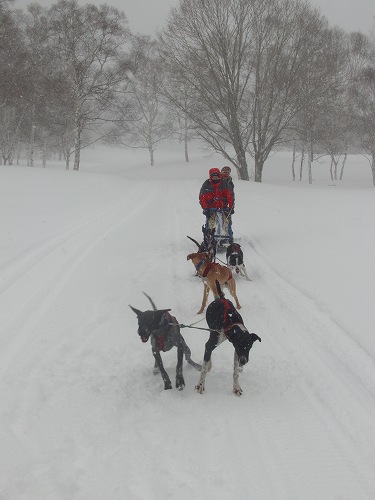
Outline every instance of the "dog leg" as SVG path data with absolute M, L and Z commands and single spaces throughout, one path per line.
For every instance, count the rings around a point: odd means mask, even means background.
M 236 308 L 240 310 L 241 306 L 238 300 L 236 293 L 236 284 L 234 278 L 232 278 L 226 282 L 229 289 L 230 293 L 234 299 L 236 304 Z
M 155 363 L 158 365 L 162 378 L 164 382 L 164 389 L 167 390 L 172 389 L 172 385 L 168 375 L 164 368 L 161 357 L 160 352 L 158 349 L 153 348 L 152 351 L 155 359 Z
M 233 393 L 238 396 L 242 396 L 243 392 L 238 382 L 240 369 L 239 359 L 237 354 L 235 351 L 234 356 L 234 362 L 233 383 Z
M 198 383 L 195 387 L 196 391 L 201 394 L 205 391 L 205 381 L 207 373 L 211 370 L 212 366 L 211 357 L 213 351 L 221 342 L 225 340 L 225 336 L 224 333 L 221 334 L 215 331 L 211 331 L 210 336 L 208 340 L 205 345 L 204 361 L 202 367 L 201 372 L 200 379 Z
M 204 287 L 202 304 L 200 309 L 197 314 L 202 314 L 206 306 L 209 292 L 210 289 L 206 283 L 204 283 Z
M 183 376 L 183 351 L 184 353 L 182 346 L 178 346 L 177 349 L 177 356 L 176 377 L 176 388 L 179 390 L 183 390 L 185 386 L 185 382 Z
M 200 394 L 204 393 L 205 387 L 205 381 L 207 373 L 211 370 L 212 366 L 212 363 L 210 359 L 208 362 L 204 361 L 202 366 L 200 378 L 198 383 L 195 387 L 195 390 Z
M 153 369 L 153 373 L 154 375 L 158 375 L 160 373 L 160 369 L 158 364 L 155 358 L 154 368 Z
M 248 275 L 246 268 L 244 264 L 240 265 L 240 274 L 244 277 L 249 281 L 253 281 L 252 280 Z

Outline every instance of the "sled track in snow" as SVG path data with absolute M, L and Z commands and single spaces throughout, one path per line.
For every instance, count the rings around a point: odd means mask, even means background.
M 142 210 L 146 210 L 157 188 L 148 183 L 143 203 L 136 203 L 138 197 L 136 191 L 125 199 L 117 202 L 102 213 L 97 213 L 92 217 L 76 225 L 53 238 L 46 240 L 29 251 L 24 251 L 22 255 L 12 261 L 11 265 L 5 264 L 0 272 L 0 278 L 2 285 L 0 289 L 0 302 L 2 310 L 2 329 L 7 330 L 8 344 L 15 351 L 26 342 L 22 334 L 22 326 L 27 323 L 27 328 L 31 329 L 40 319 L 53 298 L 61 289 L 75 270 L 96 245 L 115 229 L 124 224 Z M 0 374 L 5 371 L 14 356 L 7 349 L 0 354 Z M 134 207 L 129 210 L 129 206 Z
M 317 304 L 272 267 L 256 244 L 240 239 L 252 283 L 236 276 L 242 315 L 249 330 L 258 333 L 263 340 L 250 352 L 250 361 L 239 378 L 245 395 L 237 399 L 231 392 L 233 350 L 226 345 L 214 352 L 212 372 L 208 375 L 205 395 L 193 392 L 199 373 L 184 365 L 187 385 L 184 391 L 163 391 L 160 378 L 152 375 L 152 354 L 137 338 L 135 317 L 122 302 L 124 289 L 142 307 L 142 289 L 149 293 L 159 307 L 172 307 L 181 323 L 205 318 L 195 314 L 202 298 L 202 284 L 193 274 L 193 267 L 185 259 L 192 249 L 187 234 L 199 240 L 201 236 L 202 213 L 189 207 L 196 203 L 195 183 L 149 182 L 142 181 L 142 200 L 138 201 L 138 193 L 128 194 L 105 210 L 25 252 L 0 270 L 3 286 L 0 291 L 0 303 L 3 309 L 5 348 L 0 353 L 0 368 L 3 372 L 2 388 L 6 397 L 5 423 L 9 414 L 13 428 L 26 449 L 36 450 L 29 469 L 40 489 L 32 498 L 51 498 L 56 491 L 71 492 L 70 498 L 112 498 L 136 495 L 142 486 L 145 498 L 151 498 L 157 490 L 166 498 L 208 498 L 213 491 L 218 498 L 267 498 L 294 500 L 320 498 L 370 499 L 374 490 L 373 472 L 370 468 L 375 447 L 373 424 L 375 414 L 373 362 L 364 350 Z M 113 252 L 98 246 L 107 236 L 112 245 L 124 240 L 123 235 L 137 230 L 138 215 L 145 228 L 150 245 L 136 249 L 141 253 L 142 266 L 131 264 L 117 284 L 113 283 L 114 273 L 98 298 L 101 302 L 92 315 L 78 314 L 75 323 L 68 320 L 72 304 L 68 296 L 76 282 L 74 272 L 91 269 L 93 262 L 102 265 L 100 279 L 108 270 L 100 260 L 103 255 L 114 256 Z M 195 332 L 185 332 L 197 362 L 203 354 L 206 337 Z M 60 299 L 65 309 L 59 317 L 68 321 L 49 333 Z M 133 249 L 128 249 L 124 259 L 132 256 Z M 224 479 L 214 486 L 212 478 Z M 168 367 L 175 367 L 175 354 Z M 60 423 L 60 410 L 67 420 Z M 200 440 L 192 444 L 192 434 Z M 117 300 L 111 303 L 113 290 Z
M 269 361 L 275 378 L 275 392 L 271 397 L 278 398 L 283 391 L 288 392 L 292 390 L 300 404 L 293 410 L 301 415 L 301 420 L 312 435 L 316 434 L 318 443 L 323 428 L 327 440 L 326 447 L 321 444 L 322 462 L 333 463 L 336 454 L 345 462 L 360 486 L 370 497 L 373 486 L 368 480 L 372 473 L 363 457 L 372 455 L 375 445 L 373 425 L 375 415 L 375 369 L 373 360 L 363 348 L 356 342 L 325 312 L 308 296 L 293 285 L 270 266 L 255 244 L 248 244 L 245 250 L 251 274 L 255 276 L 252 291 L 252 301 L 247 305 L 251 312 L 251 321 L 244 321 L 250 325 L 255 319 L 257 332 L 263 339 L 262 349 L 268 343 L 271 356 L 263 367 L 265 371 Z M 275 424 L 274 419 L 264 414 L 260 417 L 277 450 L 277 433 L 281 431 Z M 273 455 L 273 477 L 282 482 L 282 464 L 283 449 Z M 357 410 L 354 414 L 347 410 L 353 407 L 354 400 Z M 256 377 L 262 377 L 258 367 Z M 266 392 L 270 387 L 264 387 Z

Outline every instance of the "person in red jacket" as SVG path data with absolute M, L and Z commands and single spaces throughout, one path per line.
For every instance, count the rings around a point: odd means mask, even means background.
M 209 177 L 202 185 L 199 195 L 199 201 L 205 215 L 209 213 L 209 208 L 226 208 L 233 209 L 233 198 L 228 184 L 226 180 L 222 179 L 220 170 L 217 168 L 213 168 L 209 170 Z
M 228 213 L 228 217 L 233 212 L 234 202 L 230 188 L 226 180 L 222 178 L 221 171 L 217 168 L 213 168 L 209 170 L 209 177 L 202 185 L 199 195 L 199 202 L 208 221 L 211 214 L 209 210 L 214 208 L 218 209 L 227 209 Z M 233 238 L 231 224 L 228 229 L 231 241 Z

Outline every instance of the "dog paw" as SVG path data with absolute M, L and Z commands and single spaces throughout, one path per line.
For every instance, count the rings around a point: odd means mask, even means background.
M 169 382 L 165 382 L 164 389 L 165 390 L 170 390 L 172 389 L 172 385 L 170 381 Z
M 204 384 L 199 384 L 195 386 L 196 393 L 197 391 L 199 394 L 203 394 L 203 393 L 205 389 Z
M 233 393 L 237 396 L 241 396 L 243 393 L 242 389 L 240 389 L 242 388 L 238 386 L 238 387 L 233 388 Z
M 176 388 L 180 391 L 184 389 L 185 385 L 185 384 L 184 380 L 178 380 L 180 381 L 176 381 Z

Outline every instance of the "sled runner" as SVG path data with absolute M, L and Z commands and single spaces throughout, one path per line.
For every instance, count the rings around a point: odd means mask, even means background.
M 233 242 L 233 234 L 231 228 L 230 209 L 221 209 L 211 208 L 209 216 L 207 218 L 206 225 L 205 227 L 211 230 L 214 229 L 214 238 L 216 242 L 216 249 L 219 251 L 224 251 L 229 244 Z

